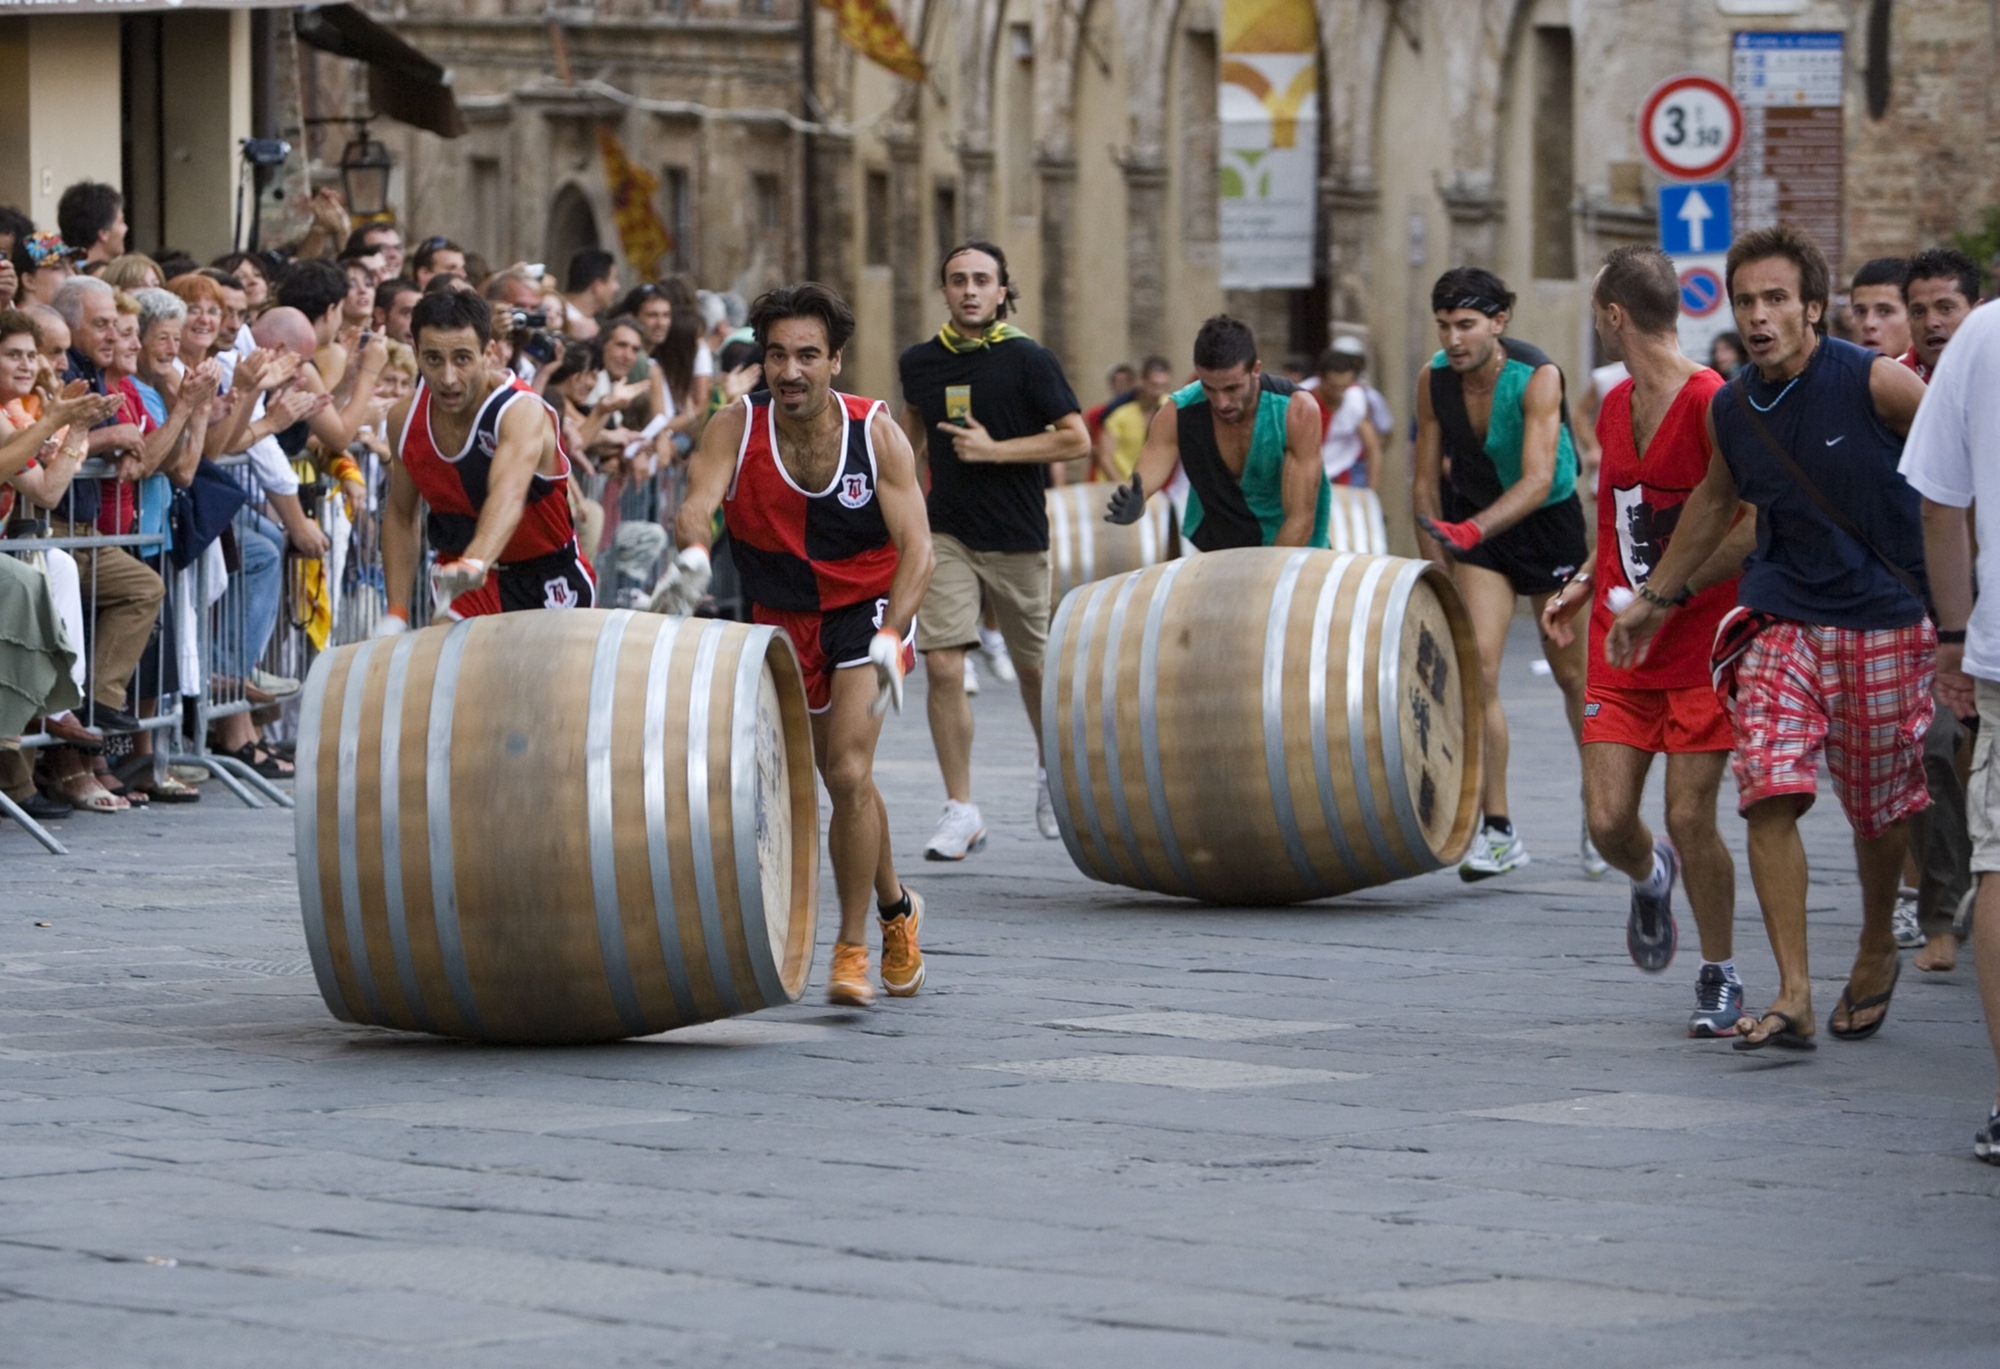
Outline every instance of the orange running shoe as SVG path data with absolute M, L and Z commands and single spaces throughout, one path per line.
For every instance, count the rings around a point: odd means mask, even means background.
M 828 1002 L 854 1006 L 871 1006 L 876 993 L 869 981 L 868 950 L 865 945 L 836 941 L 828 984 L 827 994 Z
M 892 919 L 881 919 L 882 948 L 881 979 L 883 987 L 893 997 L 915 996 L 925 979 L 925 965 L 919 948 L 918 939 L 924 906 L 921 896 L 905 886 L 903 891 L 912 906 L 908 913 Z

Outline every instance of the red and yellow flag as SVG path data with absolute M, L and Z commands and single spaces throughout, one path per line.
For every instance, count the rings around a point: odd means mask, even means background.
M 863 55 L 898 76 L 914 82 L 923 82 L 927 69 L 886 0 L 819 0 L 820 6 L 837 15 L 837 30 L 841 39 Z
M 655 279 L 665 271 L 674 242 L 655 205 L 659 179 L 629 159 L 618 136 L 609 124 L 599 123 L 597 133 L 615 224 L 626 261 L 645 279 Z

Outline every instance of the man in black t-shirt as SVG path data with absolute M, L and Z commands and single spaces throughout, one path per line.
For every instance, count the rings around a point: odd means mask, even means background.
M 948 253 L 940 272 L 949 319 L 936 336 L 905 351 L 899 364 L 905 403 L 902 422 L 916 452 L 928 454 L 928 503 L 936 567 L 917 619 L 917 646 L 926 658 L 928 716 L 948 796 L 942 820 L 925 853 L 928 859 L 958 860 L 985 843 L 985 825 L 969 791 L 973 719 L 965 691 L 965 651 L 977 642 L 981 593 L 994 605 L 1039 746 L 1042 667 L 1050 610 L 1046 493 L 1048 465 L 1089 455 L 1090 443 L 1080 406 L 1055 356 L 1004 320 L 1016 297 L 1001 248 L 973 240 Z M 1045 774 L 1038 766 L 1037 826 L 1046 839 L 1058 836 Z

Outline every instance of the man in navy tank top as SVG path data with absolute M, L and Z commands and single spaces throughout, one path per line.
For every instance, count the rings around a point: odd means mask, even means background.
M 883 713 L 892 700 L 900 712 L 904 673 L 914 665 L 914 619 L 934 568 L 931 535 L 911 445 L 882 402 L 832 390 L 856 322 L 845 301 L 824 285 L 809 282 L 768 292 L 754 302 L 749 320 L 761 353 L 764 387 L 713 415 L 689 464 L 687 493 L 676 521 L 677 571 L 704 580 L 715 511 L 722 511 L 753 620 L 785 629 L 797 649 L 805 678 L 815 756 L 833 804 L 828 841 L 841 918 L 828 985 L 829 1001 L 859 1007 L 873 1002 L 865 931 L 868 897 L 874 891 L 881 923 L 883 988 L 894 997 L 915 995 L 926 975 L 918 941 L 924 901 L 900 883 L 892 859 L 886 810 L 872 774 Z
M 1607 637 L 1606 658 L 1617 668 L 1631 668 L 1676 609 L 1693 574 L 1721 544 L 1743 500 L 1757 509 L 1757 534 L 1734 609 L 1717 630 L 1715 682 L 1731 712 L 1740 810 L 1748 820 L 1750 862 L 1779 973 L 1779 993 L 1766 1013 L 1739 1021 L 1737 1050 L 1817 1047 L 1807 959 L 1806 909 L 1809 875 L 1797 821 L 1814 800 L 1822 751 L 1854 834 L 1863 916 L 1859 950 L 1828 1029 L 1845 1041 L 1871 1037 L 1884 1022 L 1901 964 L 1891 924 L 1910 818 L 1928 806 L 1921 752 L 1931 717 L 1935 635 L 1926 611 L 1920 499 L 1896 469 L 1925 387 L 1899 362 L 1826 335 L 1830 271 L 1817 245 L 1793 227 L 1747 233 L 1732 246 L 1726 265 L 1727 291 L 1753 366 L 1713 396 L 1708 421 L 1716 459 L 1685 505 L 1673 543 Z

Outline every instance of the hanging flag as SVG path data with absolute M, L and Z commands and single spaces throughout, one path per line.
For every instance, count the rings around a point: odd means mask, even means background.
M 924 64 L 886 0 L 819 0 L 820 6 L 837 15 L 837 28 L 840 38 L 864 56 L 898 76 L 914 82 L 922 82 L 927 74 Z
M 1219 205 L 1222 249 L 1219 278 L 1225 288 L 1298 288 L 1312 285 L 1318 176 L 1318 26 L 1312 0 L 1223 0 L 1219 104 L 1220 132 Z
M 664 272 L 674 246 L 672 236 L 658 213 L 655 200 L 659 179 L 629 159 L 618 136 L 609 124 L 599 123 L 597 133 L 615 224 L 626 261 L 646 279 L 656 279 Z

